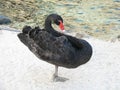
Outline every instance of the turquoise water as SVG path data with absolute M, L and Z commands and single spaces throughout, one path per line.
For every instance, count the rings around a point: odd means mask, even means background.
M 120 36 L 120 0 L 63 0 L 37 0 L 38 8 L 34 13 L 32 18 L 31 19 L 33 20 L 29 20 L 25 23 L 28 24 L 38 25 L 43 28 L 44 20 L 46 17 L 48 15 L 52 13 L 56 13 L 62 16 L 64 20 L 65 28 L 67 30 L 70 32 L 82 33 L 86 33 L 97 38 L 109 40 L 109 39 L 117 37 L 119 34 Z M 24 22 L 23 25 L 25 25 Z
M 63 2 L 64 1 L 53 0 L 52 2 L 49 0 L 44 0 L 44 2 L 39 0 L 37 0 L 41 2 L 41 5 L 39 6 L 40 10 L 37 12 L 39 16 L 40 15 L 47 15 L 51 13 L 57 13 L 61 15 L 64 19 L 64 23 L 66 27 L 66 29 L 72 31 L 70 32 L 86 33 L 90 35 L 94 36 L 98 38 L 105 39 L 109 39 L 115 37 L 120 34 L 120 0 L 85 0 L 66 0 Z

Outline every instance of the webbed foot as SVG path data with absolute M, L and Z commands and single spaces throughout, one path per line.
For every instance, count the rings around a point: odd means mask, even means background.
M 56 82 L 64 82 L 70 79 L 68 79 L 68 78 L 56 76 L 57 75 L 53 75 L 53 81 Z

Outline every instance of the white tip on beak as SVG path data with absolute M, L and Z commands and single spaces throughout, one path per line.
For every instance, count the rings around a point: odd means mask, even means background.
M 61 30 L 64 32 L 65 32 L 65 30 Z

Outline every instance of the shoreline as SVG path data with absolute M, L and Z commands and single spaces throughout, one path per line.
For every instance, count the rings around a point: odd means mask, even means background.
M 112 42 L 113 43 L 117 41 L 118 42 L 120 42 L 120 38 L 119 35 L 115 37 L 108 40 L 104 39 L 97 38 L 93 36 L 91 36 L 85 33 L 81 33 L 73 32 L 69 32 L 65 33 L 73 36 L 74 36 L 78 38 L 82 38 L 80 37 L 85 38 L 92 38 L 90 37 L 95 38 L 99 40 L 102 40 L 108 42 Z M 12 27 L 9 25 L 0 25 L 0 30 L 7 30 L 11 32 L 17 32 L 17 33 L 21 32 L 21 29 L 17 29 Z

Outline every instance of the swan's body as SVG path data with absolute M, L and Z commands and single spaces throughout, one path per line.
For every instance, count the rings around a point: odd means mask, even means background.
M 21 41 L 22 42 L 39 58 L 50 63 L 55 65 L 56 67 L 56 71 L 54 77 L 58 76 L 57 72 L 58 70 L 58 66 L 60 66 L 68 68 L 75 68 L 83 64 L 84 64 L 90 60 L 92 53 L 92 48 L 90 44 L 86 41 L 81 39 L 78 39 L 74 37 L 67 35 L 64 34 L 56 31 L 52 28 L 51 23 L 53 20 L 58 26 L 59 24 L 60 23 L 55 20 L 57 19 L 58 21 L 61 20 L 63 22 L 62 18 L 58 15 L 54 14 L 50 15 L 49 15 L 45 22 L 45 29 L 36 28 L 32 29 L 31 27 L 26 27 L 23 29 L 23 33 L 18 34 L 18 36 Z

